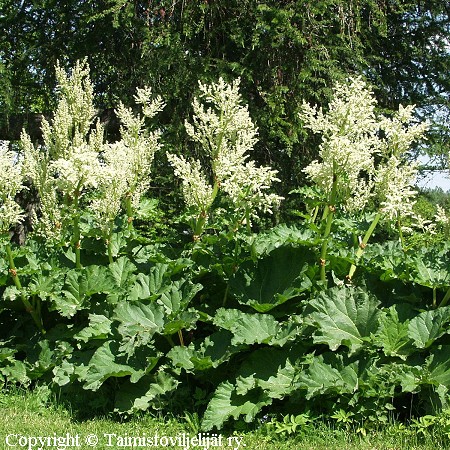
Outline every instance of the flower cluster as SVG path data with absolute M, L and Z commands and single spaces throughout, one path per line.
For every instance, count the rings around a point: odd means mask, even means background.
M 438 205 L 436 205 L 436 213 L 434 219 L 436 224 L 441 225 L 439 226 L 447 227 L 450 223 L 450 219 L 445 210 L 442 206 Z
M 44 147 L 35 147 L 32 142 L 29 136 L 23 131 L 21 135 L 21 143 L 24 156 L 23 171 L 25 175 L 33 184 L 39 195 L 40 209 L 40 215 L 39 220 L 33 210 L 31 219 L 36 228 L 36 232 L 45 236 L 48 238 L 53 237 L 59 237 L 61 227 L 58 225 L 62 223 L 62 214 L 53 180 L 49 173 L 50 156 Z
M 401 215 L 411 215 L 415 192 L 412 188 L 417 172 L 417 166 L 406 163 L 405 156 L 411 145 L 416 141 L 422 138 L 428 126 L 426 123 L 412 124 L 413 106 L 399 108 L 398 112 L 391 118 L 375 114 L 376 100 L 361 77 L 350 79 L 348 83 L 336 83 L 333 97 L 325 114 L 322 109 L 303 103 L 300 115 L 305 127 L 323 135 L 319 150 L 320 160 L 314 161 L 303 170 L 328 196 L 331 192 L 334 179 L 337 183 L 337 201 L 349 212 L 360 211 L 371 201 L 376 201 L 382 213 L 391 219 Z
M 56 71 L 58 103 L 51 125 L 47 120 L 43 119 L 42 128 L 44 145 L 53 160 L 60 158 L 70 159 L 73 149 L 84 145 L 86 137 L 89 133 L 95 113 L 95 109 L 93 103 L 93 87 L 89 77 L 89 67 L 86 61 L 81 62 L 77 62 L 70 76 L 58 64 L 55 69 Z
M 168 153 L 167 156 L 170 163 L 174 168 L 175 175 L 181 179 L 184 198 L 187 206 L 197 208 L 201 211 L 206 212 L 209 208 L 213 199 L 213 188 L 211 187 L 202 171 L 200 161 L 196 160 L 189 162 L 183 157 Z
M 147 189 L 150 183 L 149 177 L 155 153 L 159 150 L 161 146 L 159 141 L 160 135 L 159 131 L 153 132 L 149 132 L 145 126 L 145 118 L 151 119 L 164 108 L 164 103 L 159 96 L 152 98 L 152 90 L 148 87 L 141 89 L 137 88 L 137 93 L 134 97 L 136 103 L 142 105 L 142 110 L 143 116 L 134 114 L 130 108 L 125 108 L 121 102 L 116 112 L 122 123 L 121 130 L 121 140 L 118 144 L 114 146 L 114 151 L 109 151 L 105 156 L 106 163 L 115 168 L 126 182 L 128 186 L 128 192 L 132 199 L 132 205 L 137 206 L 142 195 Z
M 8 232 L 9 228 L 22 220 L 22 210 L 15 200 L 16 194 L 23 189 L 23 181 L 21 165 L 17 154 L 9 150 L 7 141 L 0 141 L 0 166 L 3 170 L 0 170 L 0 233 Z
M 217 83 L 209 85 L 199 83 L 200 99 L 194 99 L 193 104 L 194 114 L 192 123 L 186 121 L 185 125 L 187 133 L 192 140 L 199 143 L 210 161 L 213 184 L 209 182 L 208 177 L 201 169 L 200 161 L 187 161 L 185 158 L 168 153 L 169 162 L 174 168 L 175 174 L 182 179 L 184 197 L 187 205 L 195 208 L 197 212 L 205 215 L 219 192 L 226 194 L 236 212 L 245 218 L 257 217 L 258 211 L 271 212 L 283 198 L 268 191 L 273 182 L 279 180 L 275 177 L 278 172 L 267 167 L 257 167 L 253 161 L 249 161 L 249 153 L 257 141 L 257 130 L 250 117 L 247 107 L 242 105 L 239 90 L 239 79 L 228 85 L 221 77 Z
M 383 215 L 391 219 L 399 217 L 404 217 L 412 215 L 412 210 L 414 203 L 414 198 L 418 192 L 413 188 L 417 175 L 417 164 L 412 163 L 406 164 L 395 156 L 391 156 L 385 163 L 380 165 L 375 174 L 375 193 L 379 201 L 380 210 Z
M 152 92 L 150 88 L 138 89 L 135 98 L 136 103 L 141 104 L 144 117 L 134 114 L 131 109 L 120 103 L 116 112 L 122 123 L 121 128 L 121 141 L 104 146 L 102 156 L 103 160 L 102 171 L 102 176 L 98 183 L 98 194 L 91 204 L 93 212 L 97 216 L 97 221 L 106 233 L 114 218 L 119 214 L 124 198 L 128 199 L 133 207 L 137 207 L 142 195 L 149 187 L 151 167 L 156 151 L 160 149 L 159 132 L 148 132 L 145 128 L 145 118 L 152 118 L 165 106 L 159 96 L 152 100 Z
M 333 100 L 329 104 L 328 112 L 324 113 L 322 109 L 303 103 L 300 115 L 306 127 L 317 133 L 322 133 L 322 141 L 319 151 L 321 161 L 313 161 L 304 171 L 324 192 L 329 193 L 332 187 L 334 177 L 337 177 L 339 185 L 339 199 L 347 210 L 358 210 L 366 205 L 370 197 L 374 164 L 374 154 L 379 150 L 378 129 L 374 110 L 376 102 L 371 92 L 366 89 L 366 85 L 361 78 L 354 78 L 347 84 L 336 84 Z
M 159 133 L 145 131 L 145 117 L 152 117 L 165 106 L 159 96 L 152 101 L 150 88 L 138 89 L 135 100 L 142 106 L 144 117 L 136 115 L 121 103 L 116 111 L 122 123 L 121 129 L 122 139 L 114 144 L 104 143 L 104 129 L 98 120 L 94 126 L 93 88 L 89 78 L 89 68 L 86 62 L 78 62 L 69 77 L 58 65 L 56 69 L 59 98 L 58 105 L 51 123 L 44 119 L 42 127 L 44 145 L 35 147 L 26 133 L 22 133 L 21 140 L 24 156 L 24 171 L 37 189 L 40 200 L 40 215 L 37 230 L 47 237 L 57 237 L 62 223 L 62 210 L 65 209 L 65 215 L 78 214 L 79 202 L 86 193 L 95 191 L 90 200 L 90 208 L 96 218 L 99 225 L 105 232 L 110 230 L 111 223 L 119 213 L 125 198 L 130 201 L 130 207 L 136 207 L 143 192 L 148 188 L 151 166 L 155 152 L 159 149 Z
M 76 64 L 70 76 L 58 65 L 56 69 L 58 100 L 58 104 L 51 123 L 44 119 L 42 125 L 43 145 L 36 148 L 27 134 L 22 132 L 21 140 L 24 154 L 24 166 L 26 173 L 39 193 L 41 216 L 36 230 L 47 237 L 58 237 L 61 229 L 62 215 L 61 211 L 63 206 L 70 209 L 78 204 L 78 199 L 89 189 L 97 186 L 98 180 L 102 179 L 102 169 L 99 159 L 99 154 L 102 150 L 103 131 L 100 124 L 91 132 L 95 110 L 93 104 L 93 88 L 89 78 L 89 68 L 85 60 Z

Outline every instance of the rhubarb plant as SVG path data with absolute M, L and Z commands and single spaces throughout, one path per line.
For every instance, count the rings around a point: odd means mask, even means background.
M 148 122 L 163 108 L 163 101 L 148 88 L 136 90 L 137 109 L 119 103 L 117 114 L 122 124 L 120 141 L 107 142 L 102 125 L 94 120 L 93 93 L 86 63 L 79 63 L 69 75 L 58 68 L 58 105 L 52 120 L 44 121 L 42 143 L 33 143 L 24 131 L 19 154 L 0 146 L 0 227 L 0 385 L 47 383 L 61 398 L 80 398 L 93 409 L 128 414 L 150 410 L 198 417 L 201 431 L 222 429 L 272 416 L 285 417 L 286 430 L 294 430 L 297 418 L 330 418 L 345 427 L 357 422 L 361 430 L 370 430 L 396 417 L 437 415 L 449 405 L 450 372 L 449 341 L 450 328 L 448 244 L 432 245 L 408 251 L 400 240 L 376 233 L 376 227 L 389 222 L 401 226 L 415 199 L 411 183 L 416 169 L 404 159 L 411 144 L 421 138 L 426 126 L 412 123 L 413 108 L 403 108 L 389 116 L 376 114 L 374 97 L 360 77 L 336 86 L 334 101 L 324 110 L 304 104 L 301 114 L 307 128 L 322 135 L 319 159 L 304 170 L 312 186 L 303 190 L 312 209 L 303 214 L 304 220 L 264 228 L 259 218 L 274 211 L 282 199 L 275 191 L 278 174 L 271 168 L 257 165 L 250 156 L 258 134 L 239 93 L 239 82 L 201 83 L 186 130 L 199 156 L 196 160 L 166 148 L 168 161 L 179 180 L 192 233 L 172 233 L 155 241 L 133 219 L 142 218 L 156 203 L 145 196 L 151 181 L 152 161 L 165 137 Z M 26 214 L 17 197 L 24 188 L 37 191 L 39 206 L 32 217 L 34 228 L 23 245 L 14 244 L 10 236 Z M 441 211 L 438 226 L 445 220 Z

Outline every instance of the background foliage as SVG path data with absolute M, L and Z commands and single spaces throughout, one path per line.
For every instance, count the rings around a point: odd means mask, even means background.
M 421 105 L 420 115 L 434 121 L 433 131 L 429 136 L 427 151 L 441 156 L 441 166 L 448 153 L 448 132 L 449 12 L 445 2 L 437 0 L 422 1 L 326 0 L 316 2 L 284 1 L 150 1 L 105 0 L 97 2 L 70 1 L 62 3 L 51 0 L 27 1 L 2 0 L 0 23 L 4 31 L 0 39 L 0 66 L 2 73 L 0 92 L 0 138 L 10 140 L 17 139 L 24 122 L 32 135 L 39 136 L 39 115 L 53 110 L 54 67 L 57 61 L 67 69 L 86 56 L 91 67 L 100 117 L 109 122 L 110 138 L 117 137 L 118 127 L 111 114 L 119 99 L 130 105 L 136 86 L 149 85 L 167 101 L 164 119 L 166 142 L 172 147 L 187 151 L 183 122 L 190 108 L 192 97 L 197 91 L 197 81 L 210 82 L 222 76 L 227 82 L 241 76 L 241 90 L 260 133 L 256 159 L 262 164 L 270 164 L 281 171 L 284 193 L 304 182 L 300 170 L 317 155 L 317 140 L 306 137 L 297 114 L 301 100 L 325 105 L 330 99 L 332 82 L 354 74 L 363 74 L 375 85 L 380 107 L 395 110 L 400 103 Z M 159 162 L 162 179 L 167 179 L 166 164 Z

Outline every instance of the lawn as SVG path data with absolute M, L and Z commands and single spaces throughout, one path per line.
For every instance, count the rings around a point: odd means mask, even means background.
M 442 436 L 419 433 L 405 427 L 391 425 L 382 430 L 362 436 L 356 430 L 332 429 L 322 424 L 309 425 L 288 436 L 275 433 L 275 427 L 267 424 L 255 430 L 246 430 L 223 433 L 202 433 L 197 429 L 195 417 L 176 419 L 172 417 L 157 417 L 147 414 L 126 419 L 117 417 L 101 417 L 82 419 L 90 413 L 86 411 L 72 411 L 52 397 L 46 388 L 39 388 L 32 391 L 27 391 L 14 389 L 0 393 L 0 405 L 2 413 L 0 424 L 0 449 L 13 448 L 40 449 L 86 449 L 153 448 L 158 449 L 177 448 L 181 449 L 196 448 L 225 449 L 278 450 L 298 449 L 305 450 L 357 450 L 413 449 L 430 450 L 449 448 Z

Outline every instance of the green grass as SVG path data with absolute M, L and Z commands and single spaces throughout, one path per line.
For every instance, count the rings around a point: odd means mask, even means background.
M 197 435 L 196 425 L 199 423 L 194 415 L 187 419 L 176 420 L 171 417 L 155 417 L 148 414 L 122 421 L 109 417 L 81 420 L 82 414 L 77 414 L 78 419 L 66 408 L 52 400 L 47 389 L 39 388 L 32 391 L 19 390 L 15 389 L 0 393 L 0 450 L 29 448 L 25 445 L 33 442 L 28 439 L 39 435 L 53 438 L 71 436 L 78 445 L 65 448 L 87 450 L 87 449 L 106 450 L 123 448 L 182 449 L 188 448 L 182 446 L 160 445 L 133 447 L 120 446 L 119 438 L 146 437 L 151 438 L 156 435 L 177 438 Z M 363 436 L 354 431 L 330 428 L 322 424 L 315 424 L 290 436 L 282 436 L 275 433 L 274 429 L 266 425 L 255 431 L 245 431 L 222 435 L 222 446 L 211 445 L 209 449 L 227 449 L 238 448 L 234 436 L 241 439 L 240 449 L 253 450 L 289 450 L 293 449 L 304 450 L 372 450 L 403 449 L 432 450 L 448 448 L 443 436 L 435 436 L 428 434 L 419 436 L 412 430 L 397 426 L 390 426 L 381 431 Z M 93 439 L 94 434 L 98 439 L 98 445 L 86 446 L 85 439 Z M 63 445 L 58 446 L 51 440 L 51 446 L 43 446 L 42 449 L 63 449 Z M 10 444 L 17 444 L 16 447 L 8 446 L 6 440 L 9 435 Z M 202 436 L 213 437 L 211 432 Z M 39 449 L 40 444 L 30 448 Z

